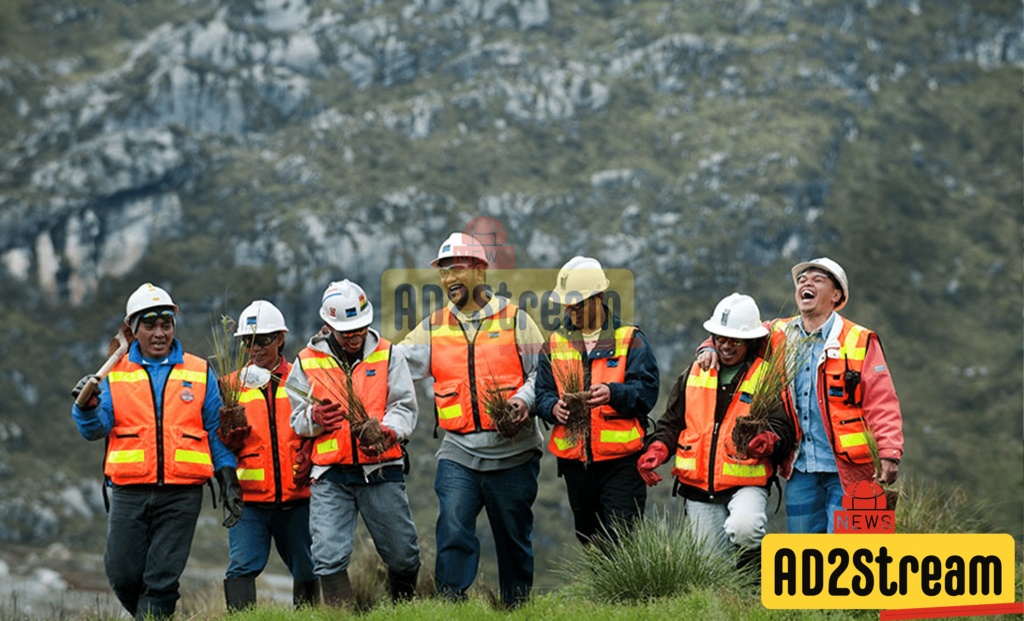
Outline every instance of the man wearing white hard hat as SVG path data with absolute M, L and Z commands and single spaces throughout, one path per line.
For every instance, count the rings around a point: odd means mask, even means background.
M 481 546 L 476 535 L 476 519 L 485 508 L 495 541 L 501 604 L 513 608 L 530 595 L 534 574 L 532 505 L 536 497 L 542 439 L 536 419 L 529 416 L 533 407 L 536 360 L 544 340 L 530 316 L 504 297 L 493 294 L 487 286 L 488 261 L 479 243 L 469 235 L 454 232 L 443 241 L 430 265 L 436 268 L 449 303 L 426 318 L 397 346 L 406 352 L 414 379 L 432 378 L 437 425 L 446 431 L 439 450 L 435 487 L 439 502 L 439 515 L 436 527 L 435 585 L 440 596 L 462 601 L 476 577 Z M 491 417 L 484 399 L 491 390 L 506 395 L 515 415 L 501 428 Z
M 100 384 L 99 391 L 82 407 L 75 403 L 71 411 L 82 436 L 91 441 L 103 439 L 107 442 L 104 473 L 111 489 L 105 567 L 112 589 L 128 612 L 137 619 L 166 619 L 173 616 L 179 596 L 179 580 L 187 561 L 201 507 L 203 483 L 216 476 L 227 513 L 223 526 L 234 527 L 243 512 L 242 495 L 235 471 L 236 459 L 217 436 L 221 399 L 215 375 L 205 359 L 186 353 L 175 336 L 178 307 L 164 289 L 146 283 L 133 292 L 127 301 L 125 321 L 135 341 Z M 75 391 L 82 390 L 90 376 L 81 379 Z
M 405 485 L 407 459 L 404 446 L 417 422 L 417 399 L 408 366 L 402 353 L 370 326 L 373 320 L 373 306 L 360 286 L 346 279 L 331 283 L 322 295 L 319 314 L 327 330 L 314 335 L 293 364 L 287 387 L 292 406 L 291 426 L 300 435 L 313 438 L 310 522 L 315 566 L 326 604 L 337 607 L 351 605 L 354 595 L 348 572 L 357 518 L 360 514 L 388 570 L 389 590 L 394 601 L 414 597 L 421 556 Z M 365 416 L 372 424 L 364 427 L 356 415 Z M 367 426 L 379 431 L 372 438 Z
M 634 465 L 644 444 L 649 413 L 656 403 L 660 386 L 658 366 L 651 347 L 638 327 L 626 324 L 603 303 L 610 283 L 600 263 L 594 258 L 576 256 L 563 265 L 557 276 L 554 291 L 566 312 L 562 325 L 549 336 L 549 356 L 543 356 L 539 363 L 537 386 L 538 413 L 553 426 L 548 448 L 557 457 L 558 471 L 565 483 L 577 537 L 585 545 L 598 542 L 605 537 L 615 538 L 643 515 L 647 491 Z M 578 438 L 567 432 L 570 412 L 563 395 L 583 390 L 590 395 L 581 414 L 590 418 L 582 422 L 583 433 Z M 578 386 L 568 387 L 570 375 L 579 378 Z
M 791 270 L 799 316 L 774 321 L 771 325 L 774 338 L 811 338 L 810 353 L 790 387 L 786 404 L 798 422 L 798 438 L 792 474 L 786 488 L 787 530 L 792 533 L 821 533 L 834 531 L 834 511 L 843 510 L 842 499 L 845 491 L 853 491 L 859 481 L 876 479 L 883 484 L 895 483 L 903 448 L 902 419 L 895 387 L 877 334 L 840 316 L 838 312 L 849 301 L 850 289 L 845 270 L 832 259 L 823 257 L 795 265 Z M 879 452 L 882 472 L 875 474 L 867 437 L 868 431 L 874 436 Z M 702 365 L 715 363 L 713 353 L 702 353 L 699 359 Z
M 742 452 L 734 448 L 733 434 L 738 418 L 749 416 L 753 396 L 759 392 L 764 371 L 762 354 L 769 330 L 762 325 L 758 306 L 750 296 L 734 293 L 718 303 L 711 317 L 702 325 L 710 333 L 721 368 L 702 369 L 695 361 L 687 372 L 680 375 L 670 394 L 665 411 L 657 423 L 648 449 L 636 464 L 647 485 L 655 486 L 662 478 L 653 470 L 673 456 L 671 472 L 676 478 L 673 494 L 683 497 L 691 529 L 718 554 L 726 557 L 737 551 L 742 564 L 759 562 L 761 541 L 765 535 L 767 522 L 766 501 L 778 467 L 791 453 L 796 433 L 793 421 L 782 406 L 768 413 L 767 428 L 754 435 Z
M 237 473 L 243 490 L 244 510 L 238 525 L 229 531 L 229 562 L 224 583 L 225 600 L 230 613 L 256 604 L 256 579 L 268 563 L 272 542 L 293 576 L 293 603 L 296 607 L 320 603 L 320 586 L 313 565 L 309 519 L 310 494 L 308 477 L 297 480 L 295 473 L 301 462 L 311 458 L 304 449 L 313 443 L 296 434 L 290 425 L 291 407 L 285 387 L 292 366 L 283 356 L 287 328 L 282 312 L 268 300 L 255 300 L 241 312 L 234 335 L 248 354 L 249 364 L 228 379 L 244 387 L 238 402 L 244 407 L 248 426 L 230 430 L 222 438 L 238 459 Z

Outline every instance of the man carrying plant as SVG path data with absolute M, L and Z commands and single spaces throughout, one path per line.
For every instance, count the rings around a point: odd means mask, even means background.
M 175 336 L 178 307 L 164 289 L 143 283 L 127 300 L 125 321 L 135 341 L 100 384 L 99 389 L 83 407 L 75 404 L 71 411 L 81 435 L 88 440 L 107 440 L 104 473 L 111 488 L 105 566 L 111 588 L 127 611 L 138 620 L 171 618 L 180 595 L 179 580 L 188 558 L 201 507 L 203 483 L 216 476 L 227 515 L 222 525 L 231 529 L 238 521 L 243 511 L 242 494 L 235 472 L 235 458 L 217 436 L 221 399 L 215 375 L 205 360 L 185 352 Z M 92 375 L 81 379 L 72 394 L 77 397 Z
M 719 302 L 710 318 L 702 325 L 711 335 L 721 368 L 702 369 L 695 361 L 687 373 L 680 375 L 669 396 L 666 411 L 658 421 L 649 447 L 636 465 L 646 484 L 654 487 L 662 478 L 653 470 L 672 456 L 672 473 L 677 479 L 672 495 L 682 495 L 692 531 L 716 553 L 727 557 L 735 550 L 743 563 L 759 560 L 761 539 L 765 536 L 767 523 L 766 502 L 777 465 L 791 453 L 796 431 L 782 405 L 785 353 L 780 351 L 781 359 L 766 361 L 763 357 L 768 329 L 762 325 L 758 308 L 752 297 L 734 293 Z M 736 433 L 756 417 L 757 423 L 749 434 Z M 763 410 L 755 406 L 766 395 L 769 406 Z M 737 446 L 736 437 L 743 437 L 742 446 Z
M 899 403 L 879 338 L 875 333 L 838 315 L 849 299 L 848 279 L 842 267 L 832 259 L 822 257 L 795 265 L 791 270 L 799 316 L 772 322 L 773 339 L 811 339 L 809 353 L 789 388 L 786 405 L 798 422 L 797 454 L 786 490 L 787 530 L 791 533 L 821 533 L 834 531 L 834 512 L 841 509 L 844 490 L 854 490 L 858 481 L 875 479 L 884 484 L 895 483 L 903 448 L 902 420 Z M 703 368 L 718 365 L 715 351 L 702 351 L 697 360 Z M 869 435 L 877 444 L 880 467 L 877 472 L 872 459 Z
M 352 553 L 357 514 L 361 516 L 388 570 L 388 584 L 393 601 L 414 597 L 420 562 L 420 553 L 405 486 L 405 443 L 416 426 L 417 404 L 414 387 L 404 355 L 370 326 L 373 320 L 373 307 L 360 286 L 347 280 L 332 282 L 323 294 L 319 314 L 327 329 L 316 334 L 298 354 L 287 385 L 292 407 L 291 425 L 298 434 L 313 438 L 310 524 L 316 573 L 320 578 L 325 603 L 337 607 L 348 605 L 354 594 L 347 570 Z
M 296 471 L 303 460 L 310 460 L 303 441 L 290 426 L 291 406 L 285 388 L 291 367 L 282 354 L 288 329 L 281 311 L 268 300 L 255 300 L 241 312 L 234 336 L 239 339 L 241 348 L 248 353 L 249 365 L 226 378 L 225 384 L 238 389 L 240 403 L 244 408 L 247 425 L 227 432 L 221 437 L 238 458 L 237 474 L 242 487 L 245 506 L 239 525 L 229 531 L 229 560 L 224 587 L 228 611 L 234 611 L 256 604 L 256 579 L 268 562 L 272 540 L 293 577 L 293 602 L 295 606 L 318 604 L 320 600 L 320 584 L 314 572 L 309 525 L 310 494 L 308 476 L 303 480 L 296 478 Z
M 537 422 L 528 417 L 534 401 L 535 360 L 544 340 L 530 316 L 505 298 L 493 295 L 486 285 L 488 262 L 478 242 L 470 236 L 455 232 L 442 243 L 431 265 L 436 267 L 450 304 L 428 316 L 398 345 L 407 355 L 414 379 L 432 378 L 438 425 L 446 431 L 439 450 L 435 486 L 439 502 L 436 541 L 435 585 L 440 596 L 463 601 L 476 576 L 481 548 L 476 533 L 476 517 L 485 508 L 494 537 L 498 563 L 500 598 L 505 607 L 514 607 L 531 594 L 534 570 L 532 539 L 533 518 L 532 505 L 536 497 L 542 439 Z M 495 418 L 506 418 L 500 428 Z
M 548 356 L 541 356 L 537 377 L 537 406 L 539 414 L 554 426 L 548 448 L 557 458 L 559 475 L 564 478 L 578 538 L 583 545 L 617 536 L 617 531 L 628 527 L 643 515 L 647 492 L 634 464 L 644 444 L 648 415 L 656 403 L 660 386 L 658 366 L 653 351 L 638 327 L 624 324 L 604 303 L 604 293 L 610 284 L 598 260 L 577 255 L 561 267 L 554 290 L 566 313 L 562 326 L 550 335 Z

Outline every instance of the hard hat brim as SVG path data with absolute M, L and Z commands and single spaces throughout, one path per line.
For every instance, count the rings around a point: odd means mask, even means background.
M 760 338 L 769 335 L 769 330 L 762 325 L 747 330 L 737 329 L 732 329 L 722 326 L 710 319 L 703 323 L 704 329 L 711 334 L 729 338 L 752 339 Z

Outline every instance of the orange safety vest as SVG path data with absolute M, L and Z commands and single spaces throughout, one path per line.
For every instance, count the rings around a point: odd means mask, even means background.
M 774 471 L 771 459 L 743 459 L 738 456 L 732 437 L 737 417 L 748 416 L 753 395 L 757 392 L 764 369 L 761 358 L 756 358 L 746 372 L 734 394 L 722 420 L 716 422 L 716 405 L 718 390 L 718 372 L 713 368 L 703 371 L 698 364 L 692 364 L 685 390 L 685 412 L 686 426 L 679 434 L 674 465 L 671 473 L 682 483 L 711 494 L 742 486 L 764 486 L 769 482 Z
M 819 365 L 820 373 L 817 378 L 816 391 L 819 407 L 835 456 L 855 464 L 871 463 L 871 458 L 863 409 L 863 386 L 859 381 L 851 384 L 853 395 L 847 394 L 845 376 L 848 371 L 856 373 L 859 378 L 862 371 L 867 348 L 872 331 L 838 316 L 843 325 L 838 338 L 840 346 L 836 357 L 826 356 L 824 365 Z M 785 337 L 785 330 L 792 318 L 776 321 L 772 326 L 772 340 L 776 343 Z M 791 385 L 784 401 L 794 421 L 798 420 L 791 393 L 793 389 Z M 802 428 L 796 423 L 798 445 Z
M 262 389 L 252 388 L 245 390 L 240 396 L 239 403 L 244 406 L 247 420 L 252 429 L 238 455 L 237 475 L 243 491 L 244 502 L 279 503 L 310 498 L 310 487 L 295 487 L 292 474 L 295 468 L 295 456 L 300 448 L 302 439 L 290 426 L 291 406 L 285 386 L 291 367 L 287 361 L 283 361 L 277 371 L 281 377 L 277 385 L 271 407 Z
M 513 304 L 509 304 L 482 322 L 473 342 L 468 342 L 465 332 L 457 317 L 447 307 L 432 313 L 430 336 L 431 373 L 434 379 L 433 389 L 438 425 L 449 432 L 462 434 L 496 430 L 495 424 L 487 413 L 483 397 L 490 391 L 504 391 L 506 398 L 511 397 L 524 383 L 525 377 L 515 335 L 518 308 Z
M 361 400 L 369 416 L 382 420 L 386 412 L 391 343 L 382 337 L 375 350 L 351 369 L 354 392 Z M 313 463 L 319 465 L 350 464 L 370 464 L 402 459 L 402 447 L 397 444 L 380 455 L 370 456 L 358 449 L 358 442 L 348 421 L 343 421 L 340 428 L 331 432 L 326 432 L 315 438 L 312 459 Z M 340 391 L 347 390 L 345 375 L 338 362 L 332 355 L 305 347 L 298 355 L 302 369 L 309 379 L 314 397 L 338 402 Z
M 126 356 L 117 363 L 107 376 L 110 388 L 114 422 L 108 438 L 104 472 L 115 485 L 145 484 L 165 484 L 192 485 L 201 484 L 212 477 L 214 472 L 208 434 L 203 425 L 202 411 L 207 387 L 207 361 L 184 352 L 184 361 L 172 369 L 164 386 L 162 415 L 157 417 L 149 374 L 143 366 L 133 362 Z
M 634 417 L 622 417 L 608 403 L 591 409 L 591 425 L 585 441 L 587 445 L 570 443 L 565 437 L 565 426 L 558 424 L 553 427 L 548 448 L 556 457 L 586 461 L 603 461 L 631 454 L 642 448 L 645 433 L 638 419 Z M 636 327 L 624 326 L 615 330 L 615 349 L 612 357 L 590 359 L 590 382 L 584 389 L 597 384 L 623 383 L 624 379 L 628 352 Z M 568 340 L 557 332 L 553 332 L 549 341 L 552 373 L 560 395 L 566 392 L 560 378 L 568 372 L 575 372 L 583 376 L 581 352 Z

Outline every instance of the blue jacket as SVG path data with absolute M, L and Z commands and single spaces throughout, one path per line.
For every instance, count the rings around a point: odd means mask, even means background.
M 660 387 L 660 376 L 656 359 L 650 346 L 642 332 L 637 327 L 626 360 L 626 367 L 623 383 L 609 384 L 610 396 L 609 405 L 619 413 L 637 418 L 643 426 L 647 428 L 648 414 L 656 405 Z M 558 424 L 552 413 L 552 409 L 559 399 L 559 395 L 548 356 L 540 356 L 536 382 L 536 405 L 538 415 L 549 424 Z M 605 305 L 605 319 L 598 345 L 590 355 L 583 347 L 581 354 L 585 368 L 589 370 L 592 360 L 614 356 L 614 331 L 623 325 L 619 317 L 611 315 Z M 566 317 L 559 331 L 570 341 L 581 339 L 580 331 Z M 607 324 L 611 319 L 611 329 Z
M 208 371 L 206 392 L 202 410 L 203 426 L 208 435 L 214 471 L 226 466 L 233 468 L 237 466 L 235 456 L 220 440 L 216 432 L 219 426 L 219 412 L 222 402 L 214 372 L 211 367 Z M 99 387 L 100 406 L 89 410 L 82 410 L 76 403 L 72 407 L 72 414 L 80 433 L 86 440 L 93 441 L 106 438 L 112 429 L 114 420 L 109 383 L 105 377 Z M 149 375 L 153 391 L 157 417 L 162 416 L 163 399 L 162 394 L 168 376 L 173 367 L 184 362 L 183 349 L 177 339 L 174 339 L 170 353 L 165 359 L 157 361 L 144 358 L 137 342 L 133 342 L 127 355 L 130 361 L 143 366 Z

